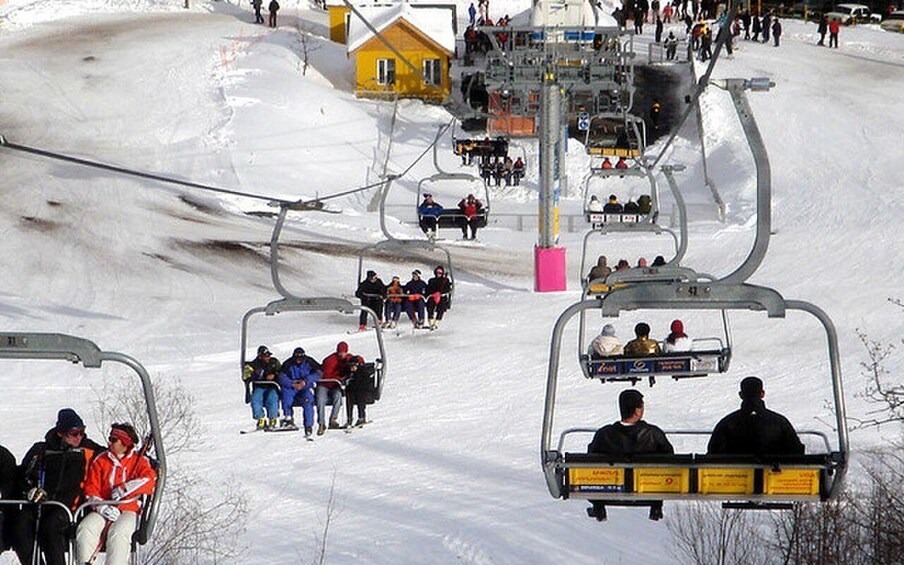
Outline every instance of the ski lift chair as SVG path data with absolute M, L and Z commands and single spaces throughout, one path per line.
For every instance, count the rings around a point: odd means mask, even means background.
M 375 325 L 375 332 L 378 355 L 372 363 L 374 368 L 374 397 L 377 401 L 381 396 L 387 370 L 386 356 L 381 328 L 378 323 L 379 319 L 374 311 L 361 305 L 356 305 L 345 299 L 327 297 L 305 298 L 292 297 L 273 301 L 263 307 L 252 308 L 244 314 L 241 325 L 240 348 L 240 373 L 248 361 L 246 357 L 248 342 L 248 330 L 249 320 L 254 316 L 260 314 L 271 316 L 284 312 L 295 312 L 312 313 L 335 312 L 346 315 L 362 311 L 366 312 Z M 250 383 L 245 382 L 246 403 L 250 403 Z M 256 384 L 272 385 L 278 388 L 278 384 L 268 381 L 260 381 Z
M 555 498 L 586 498 L 604 509 L 593 516 L 605 520 L 604 506 L 651 506 L 662 499 L 722 501 L 724 508 L 784 508 L 793 500 L 817 501 L 833 499 L 840 494 L 847 467 L 849 446 L 836 331 L 830 318 L 818 307 L 803 301 L 785 299 L 774 290 L 745 283 L 693 282 L 654 283 L 625 286 L 599 298 L 575 303 L 561 314 L 554 327 L 551 342 L 541 439 L 540 461 L 550 494 Z M 598 309 L 604 317 L 616 317 L 620 312 L 636 309 L 671 310 L 748 310 L 765 312 L 769 318 L 784 318 L 787 310 L 800 310 L 815 316 L 826 332 L 831 384 L 836 418 L 837 448 L 831 448 L 827 436 L 818 432 L 824 439 L 824 452 L 810 455 L 736 456 L 693 454 L 613 456 L 564 451 L 565 437 L 577 430 L 567 429 L 561 433 L 558 443 L 553 445 L 553 428 L 562 338 L 565 326 L 578 312 Z M 671 433 L 707 433 L 696 431 Z
M 433 184 L 444 181 L 452 181 L 460 183 L 466 182 L 471 183 L 481 183 L 483 191 L 478 185 L 477 190 L 469 189 L 463 193 L 462 197 L 475 193 L 482 193 L 484 198 L 482 202 L 483 206 L 477 217 L 477 228 L 485 228 L 488 224 L 488 220 L 490 212 L 490 197 L 488 185 L 484 180 L 471 174 L 440 172 L 422 179 L 418 183 L 415 208 L 419 224 L 423 218 L 420 213 L 418 207 L 423 199 L 423 194 L 432 192 L 425 189 L 424 184 Z M 453 207 L 444 208 L 443 212 L 437 219 L 437 231 L 441 228 L 461 228 L 461 223 L 464 218 L 456 203 Z
M 121 353 L 103 351 L 90 340 L 64 334 L 42 333 L 1 333 L 0 338 L 0 359 L 31 360 L 64 360 L 81 365 L 87 369 L 100 368 L 104 362 L 111 362 L 125 365 L 134 371 L 140 379 L 147 409 L 148 421 L 154 442 L 155 456 L 153 460 L 157 474 L 156 488 L 151 496 L 145 498 L 136 530 L 132 538 L 132 560 L 136 559 L 138 546 L 144 545 L 152 538 L 156 524 L 161 499 L 166 486 L 167 470 L 166 459 L 152 384 L 146 369 L 136 359 Z M 59 502 L 47 501 L 39 504 L 64 508 L 73 526 L 80 515 L 81 508 L 74 513 Z M 25 500 L 6 500 L 0 502 L 4 505 L 24 506 L 34 504 Z M 68 562 L 72 565 L 75 560 L 74 537 L 70 542 Z
M 395 256 L 405 256 L 415 258 L 427 262 L 417 251 L 431 252 L 442 251 L 445 257 L 444 264 L 449 278 L 454 281 L 454 270 L 451 255 L 447 249 L 436 245 L 429 241 L 417 240 L 400 240 L 393 239 L 381 241 L 358 250 L 358 263 L 356 285 L 363 279 L 365 271 L 364 264 L 365 256 L 381 253 L 391 254 Z M 449 297 L 451 303 L 455 290 L 454 285 Z

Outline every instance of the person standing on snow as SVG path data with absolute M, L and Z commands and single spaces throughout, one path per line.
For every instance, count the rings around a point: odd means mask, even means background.
M 816 45 L 820 46 L 824 46 L 825 37 L 828 31 L 828 19 L 827 15 L 823 15 L 820 20 L 818 26 L 818 31 L 820 38 Z
M 280 8 L 280 6 L 277 0 L 271 0 L 268 6 L 269 14 L 269 27 L 276 28 L 277 26 L 277 13 Z
M 278 375 L 281 367 L 279 362 L 264 344 L 257 348 L 257 357 L 243 368 L 243 380 L 248 388 L 246 402 L 250 402 L 252 410 L 252 415 L 256 422 L 257 429 L 274 428 L 278 426 L 279 399 Z
M 782 27 L 778 18 L 776 18 L 772 24 L 772 34 L 774 42 L 774 46 L 777 47 L 780 45 L 780 37 L 782 33 Z
M 760 18 L 756 15 L 754 15 L 751 20 L 752 32 L 753 32 L 752 37 L 752 41 L 759 42 L 759 36 L 762 30 Z
M 378 319 L 378 323 L 382 323 L 383 303 L 386 293 L 386 285 L 377 277 L 377 273 L 372 270 L 367 271 L 365 280 L 361 281 L 356 289 L 355 296 L 361 300 L 362 306 L 373 310 Z M 368 311 L 362 310 L 359 317 L 359 331 L 363 331 L 367 329 Z
M 662 39 L 663 29 L 663 23 L 661 19 L 657 15 L 656 19 L 655 30 L 655 34 L 654 38 L 656 44 L 661 43 Z
M 113 423 L 108 439 L 108 448 L 91 463 L 84 485 L 83 494 L 88 502 L 117 501 L 129 501 L 114 505 L 95 505 L 92 512 L 86 515 L 77 527 L 76 542 L 77 563 L 92 563 L 103 543 L 106 543 L 106 565 L 126 565 L 130 558 L 132 536 L 137 527 L 141 508 L 140 496 L 153 494 L 157 475 L 147 457 L 136 452 L 139 439 L 132 425 L 127 423 Z
M 282 426 L 288 428 L 295 428 L 293 405 L 300 401 L 303 412 L 303 422 L 306 436 L 310 436 L 313 428 L 314 418 L 315 386 L 322 373 L 320 365 L 313 359 L 305 354 L 305 349 L 298 347 L 293 350 L 293 356 L 282 364 L 278 379 L 280 386 L 283 414 Z
M 63 509 L 53 505 L 38 505 L 46 501 L 56 501 L 74 511 L 82 499 L 82 487 L 89 464 L 97 453 L 103 450 L 102 446 L 86 437 L 84 421 L 72 408 L 65 408 L 59 411 L 56 425 L 46 433 L 43 441 L 35 443 L 23 458 L 19 475 L 24 479 L 20 489 L 33 504 L 22 508 L 14 528 L 15 549 L 21 563 L 32 563 L 36 535 L 39 554 L 43 553 L 45 565 L 66 565 L 69 546 L 70 517 Z M 34 556 L 39 562 L 41 557 Z
M 761 28 L 762 30 L 762 43 L 768 43 L 771 27 L 772 20 L 769 12 L 763 15 Z
M 474 26 L 476 22 L 476 17 L 477 11 L 472 1 L 468 9 L 469 21 L 469 26 Z
M 831 48 L 838 48 L 838 39 L 840 28 L 840 23 L 836 20 L 832 20 L 828 25 L 829 35 L 830 33 L 829 46 Z
M 427 286 L 425 290 L 426 298 L 426 307 L 429 320 L 429 327 L 432 331 L 438 328 L 438 322 L 441 321 L 446 310 L 450 309 L 450 300 L 453 284 L 451 280 L 446 276 L 445 269 L 441 266 L 437 266 L 434 272 L 434 277 L 427 282 Z
M 674 35 L 673 31 L 670 30 L 668 35 L 665 41 L 666 53 L 666 60 L 671 61 L 675 60 L 676 56 L 677 46 L 677 39 Z
M 261 13 L 262 5 L 262 0 L 252 0 L 251 3 L 254 9 L 255 13 L 255 23 L 260 24 L 264 23 L 264 19 Z

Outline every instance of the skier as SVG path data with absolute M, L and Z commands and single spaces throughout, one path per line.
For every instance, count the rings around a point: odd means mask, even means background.
M 352 407 L 357 407 L 358 417 L 354 424 L 355 427 L 362 427 L 366 422 L 366 404 L 373 401 L 373 389 L 371 376 L 373 375 L 373 366 L 366 365 L 362 357 L 358 356 L 353 358 L 349 365 L 348 370 L 349 374 L 346 384 L 346 399 L 348 403 L 347 410 L 348 422 L 351 423 L 352 417 Z
M 652 209 L 652 201 L 650 195 L 645 195 L 640 196 L 637 203 L 640 215 L 641 214 L 647 215 L 651 213 Z
M 824 46 L 825 37 L 828 31 L 828 19 L 827 15 L 823 15 L 820 20 L 818 26 L 818 31 L 820 38 L 817 45 Z
M 478 228 L 478 215 L 482 213 L 483 204 L 472 194 L 470 194 L 460 201 L 458 206 L 463 216 L 461 220 L 461 225 L 463 233 L 463 239 L 467 239 L 476 240 L 476 235 Z M 468 231 L 470 227 L 471 236 L 469 238 Z
M 65 565 L 67 561 L 66 554 L 69 549 L 70 520 L 66 512 L 57 506 L 39 504 L 48 501 L 57 501 L 74 511 L 81 501 L 81 489 L 89 463 L 103 447 L 86 437 L 84 421 L 71 407 L 58 411 L 57 424 L 46 433 L 43 441 L 35 443 L 23 458 L 20 470 L 22 480 L 21 491 L 26 493 L 26 499 L 35 504 L 23 507 L 13 528 L 16 552 L 21 563 L 32 564 L 36 538 L 38 551 L 43 553 L 44 565 Z M 41 557 L 34 556 L 38 562 Z
M 668 61 L 672 61 L 676 59 L 677 43 L 678 43 L 677 39 L 674 35 L 673 31 L 670 30 L 668 35 L 665 41 L 666 53 L 666 58 Z
M 712 35 L 711 30 L 708 26 L 704 26 L 701 37 L 700 44 L 700 58 L 701 62 L 705 62 L 712 57 L 712 53 L 711 49 L 712 43 Z
M 397 323 L 401 313 L 404 296 L 399 276 L 393 276 L 390 284 L 387 288 L 387 296 L 385 304 L 385 310 L 383 326 L 385 328 L 393 329 L 397 327 Z
M 649 453 L 674 454 L 674 449 L 661 429 L 644 421 L 644 406 L 643 395 L 635 389 L 621 391 L 618 402 L 621 420 L 605 426 L 597 431 L 588 447 L 588 453 L 595 453 L 615 455 L 624 455 Z M 591 501 L 592 507 L 587 514 L 599 520 L 604 520 L 606 516 L 604 504 Z M 662 501 L 653 501 L 650 510 L 650 519 L 657 520 L 662 518 Z
M 269 27 L 276 28 L 277 26 L 277 13 L 280 8 L 280 6 L 277 0 L 271 0 L 268 6 L 269 14 Z
M 82 493 L 88 502 L 125 501 L 115 505 L 95 505 L 92 512 L 86 515 L 77 527 L 76 542 L 77 564 L 92 563 L 102 545 L 106 543 L 106 565 L 126 565 L 130 557 L 132 536 L 137 527 L 141 508 L 140 496 L 153 494 L 156 483 L 156 473 L 147 457 L 135 451 L 140 440 L 132 425 L 127 423 L 113 423 L 108 439 L 108 448 L 94 459 L 89 468 Z
M 618 161 L 616 162 L 615 167 L 617 169 L 627 169 L 628 165 L 624 158 L 625 157 L 619 157 Z
M 0 445 L 0 499 L 11 499 L 16 498 L 16 490 L 18 486 L 18 471 L 15 458 L 9 450 Z M 0 554 L 11 548 L 12 544 L 12 535 L 11 530 L 12 526 L 18 519 L 18 513 L 14 506 L 0 505 Z
M 762 32 L 762 43 L 768 43 L 769 39 L 771 24 L 771 15 L 767 12 L 762 18 L 761 28 Z
M 425 316 L 425 299 L 427 283 L 421 279 L 421 270 L 413 270 L 411 279 L 403 286 L 403 290 L 408 299 L 405 303 L 406 313 L 414 326 L 415 330 L 423 327 Z
M 659 267 L 663 266 L 667 263 L 666 262 L 663 256 L 660 255 L 655 257 L 651 265 L 651 267 Z
M 519 186 L 520 182 L 524 175 L 525 169 L 525 165 L 521 157 L 518 157 L 512 166 L 512 173 L 513 183 L 515 186 Z
M 636 268 L 645 268 L 649 265 L 647 265 L 647 261 L 644 257 L 640 257 L 636 266 Z
M 366 278 L 360 282 L 354 296 L 360 299 L 363 306 L 374 311 L 378 319 L 378 323 L 382 323 L 383 302 L 386 294 L 386 285 L 377 276 L 375 271 L 369 270 L 366 274 Z M 365 331 L 367 328 L 368 311 L 362 309 L 359 319 L 359 331 Z
M 603 207 L 601 203 L 596 195 L 591 195 L 590 199 L 587 205 L 587 210 L 590 212 L 600 213 L 603 212 Z
M 651 106 L 650 111 L 650 121 L 652 125 L 654 130 L 658 131 L 659 130 L 661 110 L 662 108 L 660 101 L 654 100 Z
M 614 167 L 613 166 L 609 158 L 610 157 L 605 157 L 601 165 L 602 170 L 603 169 L 611 169 Z
M 250 402 L 257 429 L 274 428 L 278 427 L 279 395 L 279 390 L 277 377 L 281 368 L 279 362 L 264 344 L 257 348 L 257 357 L 245 366 L 243 370 L 243 380 L 250 389 L 247 393 L 248 398 L 246 402 Z
M 746 9 L 740 16 L 744 33 L 744 40 L 750 40 L 751 15 Z
M 597 358 L 614 356 L 623 354 L 624 350 L 623 344 L 617 337 L 615 333 L 615 327 L 611 324 L 605 324 L 602 329 L 600 335 L 595 338 L 590 344 L 588 353 L 595 359 Z
M 438 322 L 441 321 L 446 310 L 450 309 L 450 296 L 453 286 L 453 282 L 446 276 L 445 269 L 441 266 L 437 266 L 434 271 L 434 277 L 427 282 L 427 286 L 425 292 L 427 302 L 426 307 L 429 320 L 429 326 L 432 331 L 438 328 Z
M 322 376 L 317 384 L 316 399 L 318 422 L 317 435 L 323 435 L 327 427 L 325 420 L 325 406 L 330 403 L 332 407 L 329 422 L 329 429 L 341 429 L 337 419 L 342 405 L 343 389 L 345 385 L 345 381 L 349 374 L 350 363 L 354 361 L 363 362 L 362 359 L 357 358 L 349 353 L 349 345 L 343 341 L 337 344 L 336 351 L 325 358 L 322 363 Z
M 772 24 L 772 34 L 774 42 L 774 46 L 778 47 L 780 43 L 780 37 L 782 33 L 782 27 L 780 22 L 777 17 Z
M 252 0 L 251 3 L 254 9 L 255 13 L 255 23 L 260 24 L 264 23 L 264 19 L 261 13 L 262 5 L 262 0 Z
M 740 409 L 724 417 L 716 426 L 709 441 L 707 453 L 712 454 L 798 455 L 804 453 L 805 449 L 792 425 L 784 416 L 766 408 L 763 400 L 765 393 L 762 380 L 753 376 L 741 380 L 739 395 L 742 400 Z
M 422 231 L 430 238 L 435 238 L 437 231 L 439 218 L 443 213 L 444 209 L 441 205 L 433 200 L 433 196 L 429 193 L 425 193 L 423 202 L 418 207 L 419 221 L 419 225 Z
M 314 415 L 315 387 L 322 373 L 320 365 L 312 358 L 306 355 L 303 347 L 296 347 L 293 352 L 293 356 L 282 364 L 279 374 L 283 415 L 282 428 L 297 429 L 294 419 L 294 406 L 300 403 L 303 411 L 303 421 L 306 437 L 310 437 L 313 429 Z
M 756 15 L 754 15 L 751 20 L 752 32 L 752 41 L 759 42 L 759 36 L 762 30 L 760 18 Z
M 625 356 L 647 356 L 660 354 L 661 350 L 658 342 L 649 338 L 650 328 L 648 324 L 641 322 L 636 325 L 634 330 L 636 338 L 628 342 L 625 347 Z
M 637 204 L 633 200 L 629 199 L 629 201 L 625 204 L 623 208 L 623 212 L 627 214 L 639 214 L 639 208 Z
M 655 34 L 654 38 L 656 44 L 661 43 L 662 39 L 663 27 L 663 23 L 657 14 L 655 28 Z
M 596 280 L 605 279 L 613 271 L 607 264 L 607 259 L 605 255 L 600 255 L 598 258 L 597 264 L 590 270 L 587 277 L 589 282 Z
M 476 22 L 476 17 L 477 11 L 475 7 L 473 2 L 471 2 L 468 10 L 469 22 L 469 26 L 474 26 Z
M 623 213 L 623 206 L 619 203 L 617 198 L 615 194 L 610 194 L 607 204 L 604 207 L 604 213 L 610 214 L 619 213 Z
M 690 351 L 692 346 L 692 341 L 684 332 L 684 327 L 682 321 L 677 319 L 672 321 L 670 328 L 670 332 L 664 342 L 664 352 L 671 352 Z

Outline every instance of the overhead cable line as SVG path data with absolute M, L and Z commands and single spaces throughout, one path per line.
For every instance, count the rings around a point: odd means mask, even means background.
M 0 147 L 31 154 L 50 159 L 67 162 L 82 166 L 104 170 L 128 176 L 147 179 L 169 184 L 213 192 L 266 201 L 277 206 L 288 206 L 296 209 L 312 203 L 328 200 L 368 190 L 383 185 L 386 180 L 381 180 L 373 183 L 321 197 L 313 198 L 307 201 L 300 199 L 296 201 L 249 193 L 190 181 L 182 180 L 159 174 L 136 170 L 37 148 L 9 142 L 6 138 L 0 135 Z M 404 176 L 429 152 L 438 141 L 437 137 L 403 172 L 391 176 L 395 178 L 400 178 Z M 442 131 L 451 126 L 452 121 L 442 127 Z

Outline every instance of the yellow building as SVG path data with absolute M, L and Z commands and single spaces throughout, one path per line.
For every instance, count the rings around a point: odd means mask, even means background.
M 441 7 L 413 7 L 405 2 L 391 6 L 357 8 L 378 33 L 379 38 L 353 14 L 349 21 L 348 32 L 348 57 L 355 56 L 356 78 L 355 95 L 361 97 L 380 97 L 392 92 L 401 97 L 440 101 L 446 98 L 450 91 L 450 61 L 455 51 L 454 11 Z M 416 68 L 416 72 L 392 50 L 394 49 Z M 388 48 L 386 41 L 394 48 Z
M 330 40 L 341 44 L 345 44 L 347 39 L 349 22 L 351 14 L 347 5 L 341 0 L 327 0 L 326 3 L 329 20 L 329 24 Z

